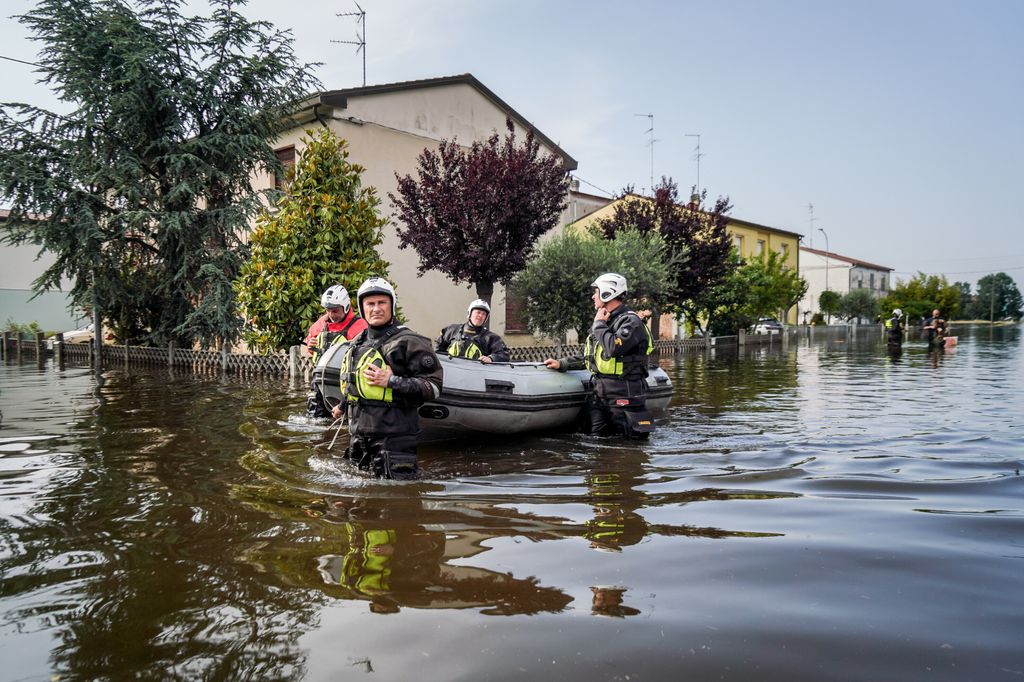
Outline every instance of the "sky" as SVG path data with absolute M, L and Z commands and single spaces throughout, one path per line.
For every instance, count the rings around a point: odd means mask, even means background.
M 520 0 L 514 3 L 479 0 L 359 0 L 366 13 L 366 81 L 369 85 L 471 73 L 577 160 L 581 190 L 612 196 L 630 184 L 642 192 L 665 176 L 675 179 L 684 198 L 698 181 L 712 199 L 727 195 L 735 218 L 804 234 L 803 244 L 891 268 L 901 281 L 920 271 L 974 284 L 985 274 L 1001 271 L 1024 282 L 1024 244 L 1019 237 L 1023 213 L 1017 203 L 1024 184 L 1024 4 L 1021 0 L 870 0 L 823 2 L 819 0 L 716 0 L 688 1 Z M 241 12 L 292 31 L 300 60 L 322 63 L 316 73 L 327 91 L 363 85 L 363 55 L 339 40 L 356 41 L 359 28 L 356 18 L 336 15 L 358 11 L 354 0 L 251 0 Z M 55 106 L 29 66 L 0 59 L 4 88 L 1 100 Z M 37 47 L 12 15 L 30 8 L 29 0 L 3 0 L 0 55 L 33 62 Z

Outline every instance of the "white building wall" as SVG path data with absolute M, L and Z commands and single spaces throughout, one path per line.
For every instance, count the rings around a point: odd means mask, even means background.
M 824 291 L 829 290 L 836 292 L 841 296 L 846 294 L 849 290 L 850 282 L 850 263 L 833 257 L 827 257 L 801 249 L 799 261 L 799 273 L 808 283 L 808 289 L 805 295 L 798 304 L 798 319 L 800 324 L 810 321 L 820 310 L 819 303 L 820 296 Z

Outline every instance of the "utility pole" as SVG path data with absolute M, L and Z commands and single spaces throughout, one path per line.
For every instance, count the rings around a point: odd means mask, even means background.
M 702 188 L 700 182 L 700 161 L 702 156 L 701 149 L 700 134 L 685 134 L 684 136 L 697 138 L 697 143 L 695 153 L 697 172 L 697 176 L 696 193 L 700 193 Z
M 647 117 L 649 120 L 650 128 L 646 131 L 644 131 L 650 135 L 649 143 L 648 144 L 650 148 L 650 185 L 649 190 L 652 198 L 654 194 L 654 143 L 657 141 L 654 137 L 654 116 L 652 112 L 647 114 L 633 114 L 637 116 Z
M 994 310 L 995 296 L 996 282 L 994 276 L 993 277 L 991 285 L 990 302 L 990 325 L 994 327 Z
M 366 87 L 366 40 L 365 42 L 366 31 L 365 27 L 366 13 L 357 2 L 353 2 L 359 11 L 357 12 L 339 13 L 335 16 L 342 17 L 346 17 L 351 16 L 358 17 L 357 21 L 360 23 L 360 29 L 356 35 L 358 41 L 332 40 L 333 43 L 357 45 L 356 53 L 362 52 L 363 80 L 363 86 Z

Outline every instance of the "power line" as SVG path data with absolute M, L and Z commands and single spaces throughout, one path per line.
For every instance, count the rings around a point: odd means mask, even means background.
M 915 275 L 922 274 L 928 276 L 962 275 L 971 274 L 994 274 L 1000 272 L 1024 269 L 1024 266 L 1015 266 L 1011 267 L 993 268 L 984 270 L 966 271 L 949 271 L 943 272 L 927 273 L 916 271 L 912 272 L 896 271 L 892 271 L 892 274 L 903 275 Z
M 15 58 L 3 55 L 0 55 L 0 59 L 4 59 L 10 61 L 36 67 L 41 67 L 42 65 L 35 63 Z
M 587 181 L 574 174 L 573 177 L 577 180 L 598 190 L 610 196 L 614 196 L 614 193 L 610 192 Z

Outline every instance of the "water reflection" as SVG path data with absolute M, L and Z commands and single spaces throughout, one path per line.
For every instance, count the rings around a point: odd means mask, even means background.
M 658 433 L 642 444 L 565 433 L 423 447 L 424 480 L 409 484 L 374 480 L 335 457 L 323 428 L 300 421 L 303 388 L 152 373 L 107 372 L 96 382 L 88 370 L 0 366 L 0 642 L 9 678 L 335 679 L 349 667 L 385 678 L 482 679 L 512 673 L 587 681 L 621 673 L 642 678 L 814 679 L 840 665 L 847 679 L 915 679 L 925 664 L 935 679 L 993 679 L 1018 668 L 1024 598 L 1008 588 L 1019 577 L 1024 490 L 1021 459 L 1024 365 L 1019 328 L 961 330 L 959 346 L 931 353 L 915 338 L 896 356 L 887 354 L 884 338 L 822 338 L 728 353 L 686 355 L 666 362 L 678 390 Z

